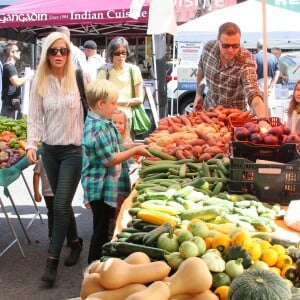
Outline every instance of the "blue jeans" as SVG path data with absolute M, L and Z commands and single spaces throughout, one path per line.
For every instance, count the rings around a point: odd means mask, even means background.
M 51 145 L 43 144 L 41 152 L 43 159 L 43 164 L 45 169 L 54 195 L 53 208 L 53 227 L 52 238 L 49 249 L 49 256 L 59 258 L 62 247 L 68 231 L 68 238 L 71 242 L 78 238 L 76 222 L 72 206 L 72 201 L 81 177 L 82 159 L 82 151 L 81 146 L 69 145 L 64 146 L 60 145 Z

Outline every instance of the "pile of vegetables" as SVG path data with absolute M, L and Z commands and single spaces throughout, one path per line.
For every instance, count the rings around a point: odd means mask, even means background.
M 228 154 L 229 144 L 232 138 L 232 130 L 228 124 L 228 118 L 231 116 L 235 116 L 241 118 L 245 118 L 249 117 L 250 113 L 249 111 L 244 112 L 238 109 L 230 108 L 224 108 L 221 106 L 204 111 L 194 112 L 188 115 L 184 115 L 168 117 L 159 120 L 158 127 L 149 137 L 145 139 L 145 143 L 154 148 L 179 159 L 192 158 L 199 161 L 205 161 L 211 158 L 218 153 Z
M 2 116 L 0 116 L 0 168 L 8 168 L 18 162 L 21 158 L 25 156 L 26 137 L 27 129 L 27 124 L 25 118 L 18 120 L 16 120 Z
M 186 259 L 180 266 L 176 272 L 170 275 L 170 268 L 165 262 L 161 261 L 151 262 L 149 257 L 140 252 L 135 252 L 123 260 L 116 258 L 111 258 L 103 262 L 95 262 L 89 272 L 85 277 L 81 289 L 81 298 L 90 300 L 94 299 L 111 300 L 166 300 L 171 299 L 218 300 L 217 296 L 213 294 L 210 290 L 212 282 L 212 277 L 205 263 L 201 258 L 193 257 Z
M 257 123 L 251 122 L 247 122 L 242 126 L 234 128 L 234 139 L 241 141 L 248 141 L 256 144 L 271 145 L 279 145 L 287 143 L 300 143 L 300 136 L 297 134 L 291 134 L 289 128 L 285 125 L 281 124 L 277 126 L 273 126 L 268 132 L 261 132 L 260 128 Z
M 273 238 L 272 233 L 275 228 L 275 218 L 283 216 L 284 212 L 279 205 L 268 205 L 261 202 L 254 196 L 250 194 L 230 194 L 227 190 L 227 183 L 230 170 L 228 157 L 222 154 L 218 154 L 206 161 L 197 161 L 192 158 L 186 159 L 174 159 L 158 149 L 149 148 L 156 159 L 152 160 L 146 159 L 142 162 L 142 167 L 140 171 L 140 179 L 135 186 L 136 193 L 133 199 L 133 205 L 129 211 L 132 216 L 131 222 L 117 235 L 116 239 L 103 246 L 101 262 L 115 258 L 125 259 L 130 255 L 141 252 L 147 255 L 152 261 L 165 261 L 171 269 L 170 274 L 176 273 L 184 262 L 191 258 L 200 258 L 206 265 L 212 277 L 212 283 L 209 290 L 220 299 L 244 299 L 236 296 L 243 292 L 238 292 L 233 296 L 229 296 L 230 290 L 233 282 L 246 272 L 261 271 L 258 275 L 258 282 L 262 281 L 271 289 L 270 296 L 277 292 L 269 281 L 261 277 L 263 273 L 275 275 L 275 281 L 285 292 L 281 294 L 285 296 L 290 295 L 290 288 L 298 285 L 300 273 L 296 266 L 296 262 L 300 255 L 300 249 L 296 246 Z M 184 298 L 173 299 L 197 299 L 191 296 Z M 284 299 L 279 296 L 273 299 Z

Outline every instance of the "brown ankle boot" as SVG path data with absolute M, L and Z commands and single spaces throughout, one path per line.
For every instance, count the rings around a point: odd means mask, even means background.
M 48 258 L 47 260 L 45 273 L 43 275 L 41 279 L 42 281 L 46 282 L 50 285 L 53 286 L 56 279 L 57 274 L 57 270 L 59 261 L 59 259 L 53 258 Z
M 72 242 L 70 243 L 71 251 L 68 257 L 65 259 L 64 264 L 66 266 L 72 266 L 76 264 L 80 256 L 80 254 L 82 250 L 83 245 L 83 241 L 82 238 L 79 238 L 79 240 L 75 242 Z

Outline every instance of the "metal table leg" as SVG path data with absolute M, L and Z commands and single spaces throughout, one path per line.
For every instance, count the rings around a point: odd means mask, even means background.
M 27 231 L 23 223 L 16 207 L 14 202 L 8 189 L 7 188 L 8 192 L 8 198 L 9 198 L 14 210 L 14 211 L 16 214 L 22 229 L 26 238 L 29 243 L 31 243 L 31 241 L 27 233 Z
M 1 207 L 6 219 L 9 226 L 15 238 L 15 240 L 10 243 L 0 254 L 0 257 L 12 246 L 16 243 L 17 243 L 20 251 L 23 257 L 25 257 L 25 255 L 22 247 L 17 235 L 14 227 L 11 220 L 8 215 L 6 211 L 5 207 L 2 201 L 1 196 L 0 198 L 0 203 Z

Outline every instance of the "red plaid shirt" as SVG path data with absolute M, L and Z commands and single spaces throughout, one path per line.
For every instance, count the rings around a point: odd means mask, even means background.
M 257 84 L 256 63 L 252 54 L 245 48 L 241 47 L 236 57 L 221 67 L 220 56 L 220 52 L 218 40 L 206 42 L 198 66 L 203 71 L 208 87 L 208 93 L 205 99 L 205 107 L 215 107 L 218 105 L 222 105 L 225 107 L 235 107 L 246 111 L 246 103 L 250 105 L 254 97 L 258 95 L 262 97 L 262 95 Z

